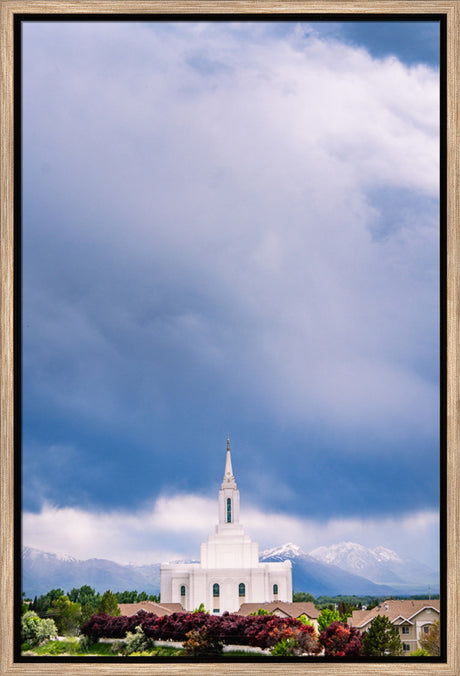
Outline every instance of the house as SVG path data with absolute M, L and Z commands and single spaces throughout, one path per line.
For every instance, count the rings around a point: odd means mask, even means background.
M 275 602 L 265 603 L 246 603 L 242 605 L 236 614 L 246 616 L 256 613 L 260 608 L 280 617 L 300 618 L 304 614 L 318 632 L 318 619 L 320 612 L 312 602 Z
M 413 600 L 407 599 L 405 600 L 387 600 L 370 610 L 363 610 L 353 611 L 352 617 L 348 618 L 348 624 L 362 631 L 367 631 L 372 620 L 378 615 L 387 616 L 391 623 L 398 627 L 404 652 L 408 653 L 419 648 L 419 640 L 423 633 L 428 633 L 430 626 L 440 617 L 440 600 Z
M 201 543 L 199 563 L 163 563 L 160 568 L 160 595 L 162 604 L 179 603 L 188 611 L 195 609 L 202 603 L 207 611 L 214 614 L 238 611 L 242 604 L 251 603 L 261 604 L 274 601 L 290 601 L 292 597 L 292 565 L 290 561 L 276 562 L 259 562 L 259 544 L 252 541 L 239 522 L 239 491 L 233 474 L 229 439 L 227 439 L 227 447 L 224 476 L 218 496 L 218 523 L 213 534 L 209 535 L 206 543 Z
M 135 603 L 122 603 L 118 604 L 119 609 L 122 616 L 131 616 L 141 611 L 144 611 L 149 613 L 153 613 L 158 616 L 169 615 L 175 612 L 182 612 L 183 609 L 180 603 L 159 604 L 149 600 Z

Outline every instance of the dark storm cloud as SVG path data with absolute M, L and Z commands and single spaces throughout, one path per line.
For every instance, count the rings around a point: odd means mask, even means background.
M 365 50 L 325 40 L 308 26 L 293 25 L 281 33 L 269 25 L 179 24 L 33 24 L 24 27 L 24 300 L 24 472 L 35 477 L 24 493 L 26 508 L 38 510 L 43 501 L 76 508 L 136 508 L 161 494 L 207 492 L 219 481 L 227 431 L 232 435 L 243 488 L 263 507 L 267 501 L 303 515 L 359 514 L 364 505 L 370 514 L 393 514 L 438 506 L 432 479 L 437 470 L 438 374 L 437 72 L 425 66 L 410 68 L 396 60 L 375 60 Z M 283 490 L 267 492 L 282 477 Z M 328 501 L 321 500 L 327 483 Z M 309 500 L 304 500 L 306 476 Z

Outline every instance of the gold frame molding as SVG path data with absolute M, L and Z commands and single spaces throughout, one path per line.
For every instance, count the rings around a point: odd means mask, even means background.
M 240 675 L 249 673 L 306 676 L 318 674 L 388 676 L 406 673 L 429 676 L 460 676 L 460 588 L 459 581 L 460 559 L 459 527 L 460 523 L 459 398 L 460 391 L 458 374 L 460 333 L 459 294 L 460 259 L 459 250 L 459 166 L 460 10 L 460 0 L 284 0 L 88 0 L 0 0 L 1 62 L 1 144 L 0 205 L 1 247 L 0 257 L 1 293 L 0 320 L 1 324 L 0 473 L 0 535 L 1 557 L 0 602 L 0 675 L 47 675 L 51 674 L 109 676 L 189 674 Z M 14 394 L 13 270 L 14 258 L 13 222 L 14 212 L 14 177 L 13 144 L 14 138 L 13 21 L 16 14 L 155 14 L 160 12 L 179 14 L 267 13 L 276 14 L 392 14 L 430 14 L 445 15 L 447 22 L 447 297 L 446 301 L 447 317 L 447 519 L 447 659 L 446 663 L 414 662 L 333 663 L 329 662 L 281 663 L 138 663 L 58 662 L 14 662 L 13 652 L 14 488 Z

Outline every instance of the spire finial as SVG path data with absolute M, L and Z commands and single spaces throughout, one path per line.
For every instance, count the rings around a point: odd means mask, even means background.
M 227 439 L 227 449 L 225 467 L 224 477 L 222 485 L 222 488 L 227 487 L 231 487 L 236 489 L 236 485 L 235 480 L 233 474 L 231 458 L 230 447 L 230 440 L 228 434 Z

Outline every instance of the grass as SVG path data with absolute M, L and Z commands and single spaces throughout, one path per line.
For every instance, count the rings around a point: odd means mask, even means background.
M 64 655 L 77 656 L 103 656 L 116 657 L 121 656 L 121 652 L 113 652 L 113 643 L 96 643 L 90 646 L 87 651 L 80 650 L 78 639 L 69 639 L 64 641 L 50 641 L 42 646 L 31 648 L 28 646 L 23 646 L 23 654 L 32 654 L 40 656 L 60 656 Z M 133 654 L 137 655 L 157 657 L 158 656 L 182 656 L 185 650 L 178 648 L 160 646 L 148 651 Z

